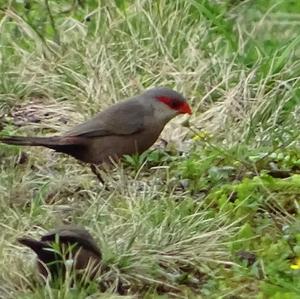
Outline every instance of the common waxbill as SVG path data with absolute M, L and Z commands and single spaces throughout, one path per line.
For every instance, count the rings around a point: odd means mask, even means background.
M 150 89 L 139 95 L 120 102 L 97 114 L 91 119 L 83 123 L 76 126 L 61 136 L 47 137 L 32 137 L 10 136 L 1 137 L 0 141 L 4 143 L 11 144 L 29 146 L 43 146 L 72 156 L 81 161 L 93 164 L 99 164 L 113 160 L 117 160 L 124 155 L 129 154 L 142 153 L 155 143 L 164 127 L 172 118 L 179 114 L 191 114 L 191 109 L 186 100 L 181 94 L 171 89 L 163 87 L 159 87 Z
M 98 247 L 93 238 L 88 231 L 83 228 L 75 226 L 63 226 L 47 233 L 48 234 L 43 235 L 39 241 L 31 238 L 19 238 L 18 241 L 22 244 L 32 249 L 37 255 L 37 264 L 38 272 L 46 279 L 51 273 L 51 278 L 54 279 L 60 278 L 64 279 L 66 271 L 66 265 L 68 261 L 72 263 L 70 266 L 72 273 L 75 273 L 74 277 L 82 277 L 82 275 L 91 279 L 99 272 L 102 255 Z

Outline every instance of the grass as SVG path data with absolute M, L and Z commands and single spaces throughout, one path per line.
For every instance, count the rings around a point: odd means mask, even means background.
M 124 286 L 124 297 L 133 298 L 300 298 L 299 270 L 290 267 L 300 255 L 299 212 L 300 174 L 299 133 L 299 21 L 300 6 L 296 0 L 223 1 L 141 1 L 120 1 L 100 1 L 42 1 L 0 1 L 0 98 L 1 134 L 48 135 L 60 133 L 124 97 L 131 96 L 150 86 L 170 86 L 186 94 L 194 112 L 188 124 L 184 118 L 175 119 L 161 135 L 169 143 L 159 141 L 153 149 L 138 157 L 125 157 L 123 163 L 104 175 L 111 191 L 104 190 L 88 167 L 67 157 L 42 148 L 25 148 L 1 145 L 0 208 L 2 234 L 0 240 L 0 298 L 36 299 L 41 298 L 120 298 L 115 286 L 121 281 Z M 16 238 L 25 235 L 36 237 L 62 223 L 75 223 L 85 226 L 96 239 L 103 253 L 103 261 L 111 270 L 100 279 L 112 281 L 110 289 L 101 294 L 96 282 L 88 288 L 72 288 L 67 282 L 58 289 L 40 283 L 34 271 L 34 255 L 16 242 Z

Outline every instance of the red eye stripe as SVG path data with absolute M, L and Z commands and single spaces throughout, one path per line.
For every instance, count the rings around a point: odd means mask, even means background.
M 176 111 L 180 114 L 192 114 L 192 112 L 191 108 L 188 104 L 187 102 L 176 100 L 178 99 L 167 98 L 169 97 L 158 96 L 160 97 L 156 97 L 159 101 L 167 105 L 172 109 Z
M 165 103 L 167 105 L 172 109 L 177 110 L 181 109 L 180 108 L 183 104 L 184 103 L 177 100 L 172 99 L 167 97 L 160 96 L 156 98 L 161 102 Z

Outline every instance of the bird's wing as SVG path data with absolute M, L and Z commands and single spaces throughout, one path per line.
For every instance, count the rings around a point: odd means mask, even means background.
M 114 135 L 130 135 L 142 131 L 144 128 L 144 122 L 145 110 L 144 106 L 135 100 L 129 100 L 116 104 L 101 112 L 96 115 L 91 119 L 83 123 L 76 126 L 65 134 L 65 136 L 75 136 L 94 137 Z
M 80 246 L 82 246 L 87 249 L 94 252 L 97 255 L 101 257 L 101 253 L 95 241 L 89 232 L 83 228 L 72 226 L 64 226 L 59 228 L 58 228 L 49 232 L 41 237 L 41 241 L 46 242 L 46 241 L 50 242 L 54 242 L 56 240 L 56 236 L 58 236 L 61 243 L 69 243 L 73 244 L 77 243 Z
M 49 247 L 47 243 L 37 240 L 35 240 L 31 238 L 24 237 L 22 238 L 17 238 L 18 242 L 30 248 L 34 251 L 38 253 L 40 251 L 44 248 L 47 247 Z

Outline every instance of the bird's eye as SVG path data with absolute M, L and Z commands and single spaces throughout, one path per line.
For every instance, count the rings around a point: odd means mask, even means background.
M 180 104 L 180 102 L 173 100 L 171 103 L 171 107 L 175 109 L 178 108 L 179 108 Z

